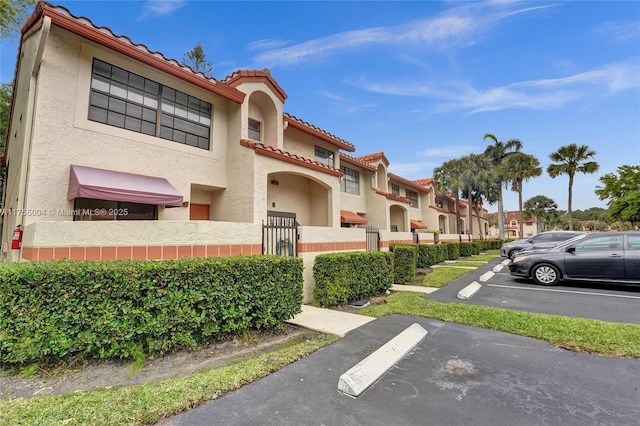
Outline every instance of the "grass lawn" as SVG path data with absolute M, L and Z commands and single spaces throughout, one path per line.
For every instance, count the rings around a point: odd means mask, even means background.
M 446 266 L 441 266 L 443 267 L 434 268 L 424 276 L 424 278 L 419 285 L 423 286 L 440 288 L 448 284 L 455 279 L 472 271 L 473 270 Z
M 71 393 L 58 396 L 0 401 L 0 425 L 129 425 L 154 424 L 160 419 L 188 410 L 206 401 L 216 399 L 223 395 L 255 380 L 264 377 L 338 339 L 336 336 L 318 334 L 312 338 L 300 340 L 293 339 L 287 347 L 249 359 L 242 359 L 231 365 L 196 374 L 183 378 L 111 390 Z

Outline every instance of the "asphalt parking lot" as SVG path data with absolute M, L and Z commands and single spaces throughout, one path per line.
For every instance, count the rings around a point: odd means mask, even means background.
M 429 299 L 444 302 L 453 302 L 473 304 L 534 312 L 595 319 L 607 321 L 640 324 L 640 286 L 591 283 L 563 282 L 556 286 L 549 287 L 536 285 L 529 281 L 511 276 L 507 267 L 498 272 L 486 282 L 481 282 L 480 277 L 502 262 L 506 258 L 499 258 L 471 273 L 458 279 L 444 288 L 425 297 Z M 473 281 L 479 282 L 482 286 L 469 300 L 457 299 L 458 292 Z
M 376 320 L 348 333 L 343 339 L 267 377 L 168 421 L 172 425 L 437 425 L 511 426 L 516 425 L 637 425 L 640 418 L 640 360 L 608 358 L 567 351 L 537 340 L 496 331 L 408 316 L 393 315 Z M 338 378 L 346 371 L 414 322 L 428 331 L 426 338 L 393 368 L 356 399 L 337 391 Z

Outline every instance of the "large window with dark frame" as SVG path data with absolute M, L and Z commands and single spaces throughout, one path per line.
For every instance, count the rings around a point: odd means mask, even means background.
M 326 149 L 322 147 L 315 145 L 315 161 L 329 165 L 334 167 L 334 152 Z
M 418 206 L 418 193 L 414 191 L 406 189 L 406 199 L 407 197 L 410 201 L 411 199 L 411 207 L 417 208 Z
M 158 210 L 156 205 L 145 204 L 94 199 L 84 198 L 76 198 L 74 204 L 74 213 L 73 217 L 74 221 L 93 221 L 116 220 L 157 220 L 158 216 Z
M 208 150 L 210 146 L 210 133 L 212 104 L 195 97 L 163 85 L 100 60 L 93 59 L 89 120 L 149 135 Z
M 352 194 L 359 195 L 359 171 L 341 165 L 341 170 L 344 174 L 344 175 L 341 181 L 341 192 L 344 192 Z

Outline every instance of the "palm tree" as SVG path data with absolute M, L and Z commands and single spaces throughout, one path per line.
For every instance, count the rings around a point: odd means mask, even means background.
M 446 193 L 451 193 L 455 196 L 456 214 L 456 223 L 455 228 L 457 233 L 460 234 L 460 207 L 459 198 L 460 192 L 464 185 L 463 181 L 460 177 L 462 173 L 461 161 L 458 159 L 454 159 L 444 162 L 440 167 L 434 168 L 434 180 L 439 191 Z
M 518 193 L 519 205 L 519 234 L 522 239 L 523 233 L 523 202 L 522 197 L 523 183 L 533 177 L 541 176 L 542 172 L 539 160 L 534 156 L 518 152 L 505 158 L 500 167 L 500 174 L 504 177 L 505 181 L 511 183 L 511 189 Z
M 575 174 L 578 172 L 586 174 L 591 174 L 597 172 L 599 168 L 599 164 L 594 161 L 586 161 L 595 157 L 596 152 L 585 145 L 569 144 L 561 147 L 556 151 L 549 155 L 549 157 L 553 163 L 547 167 L 547 172 L 552 179 L 560 175 L 566 174 L 569 176 L 568 197 L 568 216 L 569 230 L 573 230 L 572 211 L 572 188 Z
M 498 201 L 495 192 L 489 192 L 495 189 L 494 171 L 492 165 L 487 157 L 482 154 L 470 154 L 460 159 L 464 168 L 461 178 L 464 182 L 463 195 L 469 202 L 468 222 L 469 221 L 470 234 L 473 235 L 472 212 L 472 206 L 479 210 L 484 198 L 491 202 Z M 480 233 L 480 238 L 484 240 L 480 214 L 478 211 L 477 217 L 478 229 Z
M 535 216 L 537 220 L 537 231 L 541 232 L 541 225 L 546 225 L 548 222 L 549 211 L 557 209 L 557 205 L 555 201 L 543 195 L 537 195 L 524 202 L 524 213 L 527 218 Z M 547 230 L 546 227 L 542 230 Z
M 499 166 L 505 158 L 515 152 L 519 152 L 522 148 L 522 142 L 517 139 L 511 139 L 506 142 L 498 141 L 496 137 L 492 134 L 487 133 L 484 136 L 483 140 L 490 139 L 495 143 L 489 146 L 485 149 L 484 153 L 491 161 L 494 166 Z M 498 216 L 499 238 L 504 239 L 504 212 L 502 192 L 502 188 L 503 182 L 500 176 L 496 175 L 496 180 L 499 187 L 497 203 L 498 205 Z

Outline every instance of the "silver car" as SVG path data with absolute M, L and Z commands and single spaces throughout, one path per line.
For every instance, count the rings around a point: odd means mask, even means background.
M 504 244 L 500 250 L 500 256 L 512 259 L 517 252 L 521 250 L 541 249 L 553 247 L 562 242 L 584 233 L 580 231 L 547 231 L 535 235 L 525 239 L 518 240 Z

